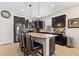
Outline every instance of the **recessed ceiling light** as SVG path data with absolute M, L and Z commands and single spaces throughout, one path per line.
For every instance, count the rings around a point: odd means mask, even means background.
M 24 11 L 24 9 L 21 9 L 21 11 Z
M 50 5 L 53 7 L 55 7 L 55 5 Z

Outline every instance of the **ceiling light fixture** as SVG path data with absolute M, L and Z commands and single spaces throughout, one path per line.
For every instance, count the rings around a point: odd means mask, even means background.
M 55 5 L 50 5 L 53 7 L 55 7 Z
M 31 6 L 33 5 L 29 5 L 30 9 L 30 15 L 29 22 L 32 22 L 31 15 Z
M 24 11 L 24 9 L 21 9 L 21 11 Z

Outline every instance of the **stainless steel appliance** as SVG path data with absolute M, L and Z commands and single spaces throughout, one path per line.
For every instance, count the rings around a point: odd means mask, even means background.
M 20 39 L 21 33 L 25 31 L 25 24 L 17 23 L 15 24 L 14 25 L 14 41 L 15 43 L 20 41 Z

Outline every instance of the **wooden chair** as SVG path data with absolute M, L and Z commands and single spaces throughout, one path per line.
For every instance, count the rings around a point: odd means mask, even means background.
M 26 39 L 24 39 L 25 48 L 24 51 L 24 56 L 27 55 L 31 55 L 29 54 L 36 55 L 37 53 L 43 56 L 43 45 L 39 43 L 34 41 L 35 40 L 32 40 L 30 35 L 26 35 Z M 39 51 L 40 49 L 41 51 L 42 52 Z

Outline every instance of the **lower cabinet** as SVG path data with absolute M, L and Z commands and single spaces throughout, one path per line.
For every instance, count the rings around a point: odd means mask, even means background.
M 62 35 L 59 35 L 55 37 L 55 43 L 61 45 L 67 45 L 67 38 L 66 37 Z

